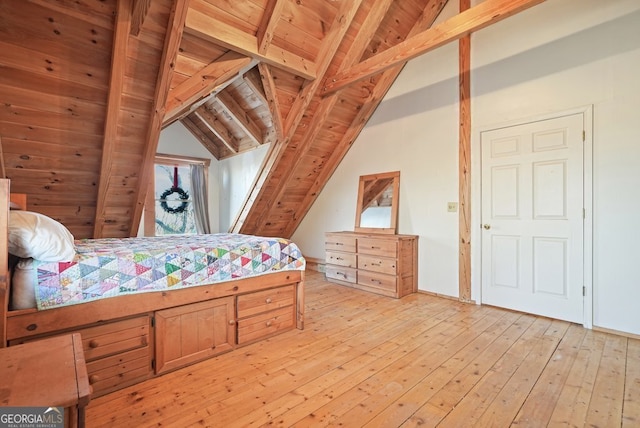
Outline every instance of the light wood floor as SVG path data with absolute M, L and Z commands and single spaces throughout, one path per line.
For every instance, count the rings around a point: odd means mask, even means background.
M 322 274 L 308 271 L 306 285 L 306 330 L 290 332 L 91 401 L 86 413 L 88 427 L 207 426 L 217 427 L 280 426 L 408 427 L 413 426 L 469 427 L 474 426 L 562 426 L 625 427 L 640 426 L 640 340 L 586 330 L 577 325 L 491 307 L 471 305 L 417 293 L 398 300 L 326 283 Z

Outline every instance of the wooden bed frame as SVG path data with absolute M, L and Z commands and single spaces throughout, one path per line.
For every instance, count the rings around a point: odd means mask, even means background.
M 0 178 L 0 253 L 0 341 L 0 348 L 69 332 L 79 332 L 82 338 L 89 377 L 95 397 L 141 381 L 294 328 L 304 329 L 304 271 L 283 271 L 250 278 L 164 292 L 154 292 L 117 297 L 40 311 L 34 309 L 9 311 L 10 279 L 7 256 L 7 240 L 10 191 L 9 180 Z

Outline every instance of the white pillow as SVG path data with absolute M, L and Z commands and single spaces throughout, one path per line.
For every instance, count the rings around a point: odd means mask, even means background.
M 36 308 L 35 286 L 37 279 L 37 269 L 33 259 L 22 259 L 17 264 L 14 269 L 11 281 L 11 299 L 10 308 L 13 310 Z
M 53 219 L 38 213 L 27 211 L 10 211 L 8 241 L 8 247 L 9 253 L 22 258 L 31 258 L 47 262 L 55 262 L 72 261 L 75 255 L 74 237 L 65 226 Z

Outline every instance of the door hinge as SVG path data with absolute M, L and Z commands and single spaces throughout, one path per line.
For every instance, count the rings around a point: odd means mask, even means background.
M 584 129 L 582 132 L 582 139 L 584 143 L 586 140 L 586 132 Z
M 586 210 L 587 209 L 583 208 L 583 219 L 586 219 Z
M 586 288 L 584 285 L 582 288 L 582 293 L 583 297 L 586 296 Z
M 152 328 L 155 327 L 155 317 L 152 316 L 150 322 L 151 322 L 151 326 Z
M 152 370 L 155 370 L 156 366 L 156 362 L 155 359 L 152 359 L 151 362 L 151 366 Z

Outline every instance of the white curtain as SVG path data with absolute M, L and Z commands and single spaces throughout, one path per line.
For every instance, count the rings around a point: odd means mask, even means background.
M 203 164 L 190 164 L 191 189 L 192 193 L 191 197 L 193 205 L 196 228 L 199 234 L 207 234 L 211 233 L 211 230 L 209 218 L 207 185 L 204 166 Z

